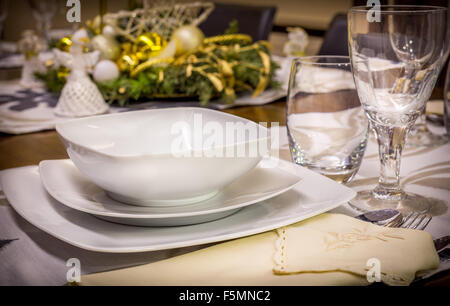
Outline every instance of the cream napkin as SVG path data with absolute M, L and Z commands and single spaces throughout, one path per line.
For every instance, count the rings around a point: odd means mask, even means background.
M 430 235 L 422 231 L 379 227 L 347 216 L 335 214 L 324 214 L 280 229 L 215 245 L 201 250 L 142 266 L 113 271 L 82 276 L 81 285 L 363 285 L 368 284 L 365 271 L 371 267 L 366 266 L 368 259 L 375 258 L 380 261 L 381 278 L 385 283 L 393 285 L 407 285 L 413 280 L 417 272 L 437 268 L 439 260 Z
M 427 232 L 404 229 L 382 227 L 347 216 L 336 214 L 322 214 L 311 219 L 286 227 L 277 230 L 279 237 L 276 244 L 277 250 L 274 257 L 275 264 L 274 273 L 282 274 L 300 273 L 310 271 L 320 272 L 337 271 L 344 271 L 358 275 L 365 276 L 372 266 L 371 262 L 376 261 L 380 268 L 380 277 L 383 282 L 390 285 L 407 285 L 413 281 L 417 272 L 437 268 L 440 262 L 431 237 Z

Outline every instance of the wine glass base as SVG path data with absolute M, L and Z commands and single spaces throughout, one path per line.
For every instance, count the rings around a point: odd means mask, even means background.
M 402 200 L 385 200 L 376 198 L 373 194 L 371 190 L 366 190 L 358 192 L 355 198 L 349 201 L 349 205 L 359 211 L 364 212 L 385 209 L 394 209 L 400 211 L 404 216 L 412 212 L 416 212 L 423 213 L 429 211 L 432 206 L 432 204 L 429 199 L 420 195 L 415 194 L 411 193 L 406 193 Z
M 409 147 L 430 147 L 443 145 L 449 141 L 448 137 L 445 135 L 438 135 L 431 132 L 428 129 L 424 130 L 415 131 L 407 136 L 406 146 Z

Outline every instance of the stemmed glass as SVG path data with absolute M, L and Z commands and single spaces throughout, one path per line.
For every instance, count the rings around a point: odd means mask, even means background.
M 447 136 L 450 136 L 450 63 L 447 68 L 444 91 L 444 122 L 447 133 Z
M 51 27 L 51 22 L 55 14 L 57 9 L 56 5 L 58 0 L 29 0 L 29 3 L 32 9 L 32 14 L 36 21 L 38 30 L 43 36 L 48 43 L 49 39 L 49 31 Z
M 440 135 L 432 133 L 427 127 L 426 122 L 426 115 L 424 110 L 418 119 L 408 135 L 408 146 L 431 146 L 442 145 L 448 141 L 448 137 L 444 135 Z M 450 27 L 447 25 L 446 40 L 446 44 L 444 50 L 444 55 L 441 59 L 441 69 L 445 64 L 449 55 L 450 51 Z M 447 8 L 447 20 L 450 20 L 450 10 Z M 450 7 L 450 0 L 448 2 Z
M 3 32 L 3 25 L 8 13 L 8 10 L 9 0 L 0 0 L 0 40 L 1 40 Z
M 375 132 L 379 147 L 380 173 L 378 184 L 375 189 L 362 191 L 349 203 L 354 207 L 364 211 L 387 208 L 396 209 L 404 212 L 429 210 L 430 202 L 425 197 L 403 191 L 399 180 L 401 156 L 407 134 L 425 107 L 425 102 L 429 99 L 442 65 L 441 61 L 444 54 L 447 23 L 447 8 L 420 6 L 381 6 L 375 13 L 371 7 L 354 7 L 348 12 L 349 30 L 349 50 L 352 63 L 352 69 L 359 98 Z

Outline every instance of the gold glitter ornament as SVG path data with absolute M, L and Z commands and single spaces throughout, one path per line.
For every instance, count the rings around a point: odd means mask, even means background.
M 64 37 L 57 43 L 56 48 L 64 52 L 70 53 L 70 49 L 73 43 L 71 35 L 66 37 Z M 87 38 L 78 38 L 86 44 L 89 42 L 89 39 Z M 83 45 L 83 52 L 89 52 L 89 48 L 85 45 Z
M 66 52 L 70 52 L 70 48 L 72 45 L 72 43 L 71 36 L 66 36 L 68 37 L 63 37 L 57 44 L 57 48 L 62 51 Z
M 118 67 L 120 71 L 130 71 L 136 67 L 139 63 L 139 61 L 137 57 L 133 54 L 122 54 L 116 62 Z

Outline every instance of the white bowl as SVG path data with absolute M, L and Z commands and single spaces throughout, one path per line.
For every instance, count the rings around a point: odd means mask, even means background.
M 170 108 L 166 109 L 135 111 L 77 119 L 57 124 L 56 129 L 71 159 L 79 170 L 97 185 L 106 191 L 108 195 L 118 201 L 141 206 L 170 206 L 194 203 L 212 197 L 221 189 L 256 166 L 266 152 L 260 148 L 268 148 L 267 144 L 269 139 L 267 129 L 251 121 L 221 112 L 200 108 Z

